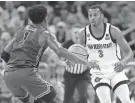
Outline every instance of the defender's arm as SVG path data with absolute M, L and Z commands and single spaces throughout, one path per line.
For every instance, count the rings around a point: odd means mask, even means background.
M 82 64 L 87 65 L 87 62 L 86 61 L 81 59 L 78 57 L 74 55 L 66 49 L 59 45 L 57 41 L 53 35 L 48 32 L 45 32 L 47 36 L 46 40 L 47 40 L 48 45 L 51 49 L 55 51 L 55 52 L 58 56 L 63 57 L 69 60 L 78 64 Z

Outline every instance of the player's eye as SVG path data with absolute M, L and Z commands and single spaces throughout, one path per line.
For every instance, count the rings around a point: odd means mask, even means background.
M 77 34 L 79 32 L 74 32 L 74 34 Z
M 89 17 L 92 17 L 91 13 L 90 15 L 89 13 Z
M 98 14 L 94 14 L 95 18 L 97 15 Z

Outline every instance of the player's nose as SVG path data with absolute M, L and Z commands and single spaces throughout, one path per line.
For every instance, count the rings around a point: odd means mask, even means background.
M 93 19 L 91 20 L 95 20 L 95 17 L 94 16 L 90 17 Z

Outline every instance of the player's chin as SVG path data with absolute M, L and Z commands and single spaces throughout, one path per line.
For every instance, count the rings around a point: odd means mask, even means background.
M 96 24 L 97 23 L 92 23 L 92 27 L 93 25 L 95 28 Z

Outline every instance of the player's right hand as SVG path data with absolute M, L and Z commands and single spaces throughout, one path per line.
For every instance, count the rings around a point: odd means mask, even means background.
M 74 63 L 68 60 L 66 60 L 66 65 L 70 68 L 74 66 Z
M 88 67 L 91 69 L 92 68 L 100 70 L 100 67 L 99 66 L 96 62 L 92 61 L 87 62 L 89 63 Z

